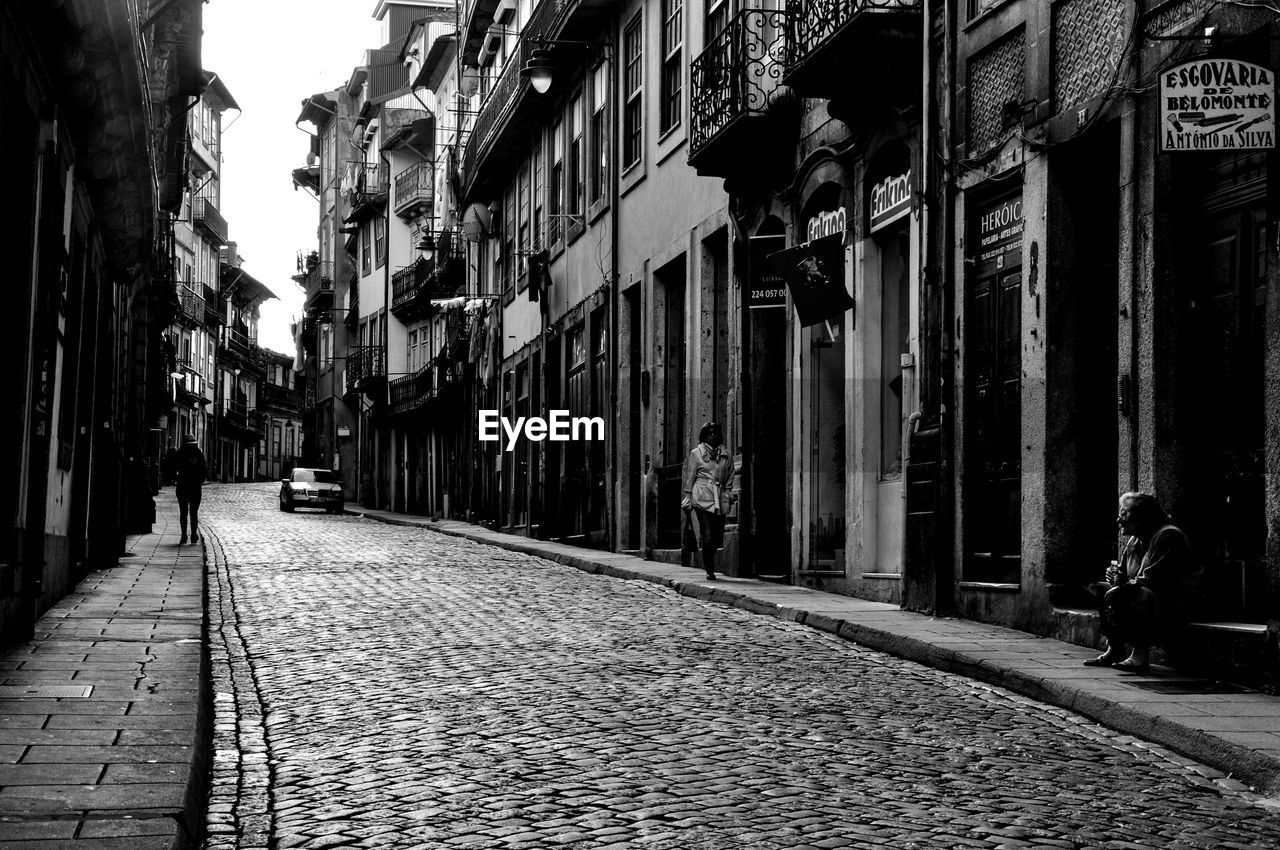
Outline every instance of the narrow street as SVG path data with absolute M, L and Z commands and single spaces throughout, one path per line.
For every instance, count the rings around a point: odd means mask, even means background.
M 315 512 L 279 513 L 274 484 L 207 487 L 204 514 L 208 535 L 217 723 L 209 847 L 611 847 L 700 848 L 885 846 L 900 847 L 1263 847 L 1280 845 L 1280 813 L 1206 777 L 1188 760 L 1025 698 L 849 644 L 807 628 L 684 597 L 658 586 L 587 574 L 558 564 L 432 533 Z

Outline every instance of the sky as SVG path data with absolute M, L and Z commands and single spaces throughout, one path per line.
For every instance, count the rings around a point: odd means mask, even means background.
M 312 124 L 295 125 L 302 103 L 310 94 L 339 88 L 362 61 L 364 50 L 379 47 L 381 24 L 371 17 L 377 0 L 212 0 L 204 6 L 203 67 L 218 74 L 242 110 L 224 113 L 222 211 L 228 222 L 229 237 L 244 260 L 243 267 L 278 296 L 261 307 L 259 344 L 285 354 L 295 353 L 289 323 L 302 312 L 303 290 L 289 278 L 296 272 L 296 254 L 317 248 L 318 205 L 313 195 L 292 185 L 291 170 L 304 166 Z

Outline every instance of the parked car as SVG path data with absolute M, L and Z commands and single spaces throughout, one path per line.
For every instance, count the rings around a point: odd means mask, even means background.
M 297 507 L 320 508 L 332 513 L 341 513 L 344 508 L 344 494 L 339 476 L 331 470 L 298 467 L 293 469 L 288 477 L 283 479 L 279 499 L 280 511 L 293 512 Z

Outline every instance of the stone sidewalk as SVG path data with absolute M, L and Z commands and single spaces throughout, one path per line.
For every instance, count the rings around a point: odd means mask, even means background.
M 702 578 L 699 570 L 496 532 L 460 521 L 442 521 L 351 506 L 347 513 L 393 524 L 414 526 L 541 557 L 590 572 L 663 584 L 694 598 L 705 599 L 811 626 L 867 647 L 1006 688 L 1042 702 L 1069 709 L 1116 730 L 1166 746 L 1211 767 L 1280 804 L 1280 698 L 1225 684 L 1193 679 L 1166 667 L 1153 666 L 1150 675 L 1135 676 L 1110 669 L 1086 668 L 1080 662 L 1097 654 L 1095 650 L 994 625 L 958 619 L 940 619 L 902 610 L 898 606 L 754 580 L 723 577 L 713 583 Z
M 37 622 L 34 640 L 0 654 L 0 848 L 187 848 L 196 846 L 205 803 L 208 768 L 209 713 L 204 637 L 204 546 L 180 546 L 176 503 L 171 488 L 158 495 L 154 533 L 127 538 L 127 553 L 113 569 L 93 572 Z

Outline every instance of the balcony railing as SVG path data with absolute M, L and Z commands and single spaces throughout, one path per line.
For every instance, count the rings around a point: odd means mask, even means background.
M 419 260 L 414 263 L 398 270 L 392 274 L 392 309 L 403 307 L 416 297 L 426 276 L 427 261 Z
M 353 346 L 348 352 L 347 359 L 347 376 L 349 384 L 357 389 L 362 389 L 376 379 L 386 375 L 385 360 L 385 352 L 380 345 Z
M 493 150 L 498 138 L 507 126 L 521 123 L 510 118 L 522 104 L 530 88 L 528 81 L 520 73 L 540 39 L 551 38 L 556 25 L 566 8 L 572 5 L 573 0 L 540 0 L 529 21 L 521 29 L 519 43 L 510 56 L 481 106 L 466 143 L 463 158 L 463 172 L 469 188 L 476 182 L 478 171 Z
M 301 410 L 302 399 L 300 394 L 295 390 L 267 382 L 260 385 L 260 404 L 291 410 Z
M 780 83 L 785 59 L 787 11 L 754 9 L 741 11 L 691 64 L 690 143 L 689 159 L 701 173 L 719 174 L 715 167 L 705 171 L 699 167 L 699 158 L 727 139 L 726 133 L 745 119 L 764 116 Z
M 395 379 L 390 384 L 391 413 L 404 413 L 423 407 L 436 396 L 434 363 L 430 363 L 413 374 Z
M 398 215 L 402 215 L 412 210 L 428 207 L 432 204 L 434 185 L 434 172 L 429 162 L 416 162 L 397 174 L 394 181 L 394 212 Z
M 205 301 L 201 294 L 194 289 L 185 287 L 179 292 L 180 316 L 194 324 L 198 325 L 204 322 L 205 316 Z
M 305 276 L 306 303 L 308 307 L 316 306 L 313 302 L 317 301 L 323 294 L 331 297 L 334 289 L 334 265 L 332 261 L 317 261 L 313 264 L 309 264 Z
M 225 324 L 226 320 L 225 309 L 225 302 L 213 288 L 207 284 L 199 284 L 203 298 L 205 311 L 204 321 L 208 326 Z
M 228 229 L 226 220 L 221 214 L 212 198 L 198 196 L 194 199 L 193 208 L 193 222 L 196 226 L 203 227 L 212 238 L 220 245 L 225 244 L 228 240 Z
M 347 191 L 349 202 L 353 209 L 363 207 L 381 200 L 388 190 L 385 167 L 380 163 L 350 162 L 348 168 L 348 173 L 343 182 L 343 188 Z
M 907 30 L 906 35 L 919 34 L 918 14 L 923 6 L 921 0 L 792 0 L 788 4 L 789 11 L 784 79 L 788 85 L 800 85 L 802 95 L 808 96 L 811 90 L 824 96 L 834 94 L 845 85 L 853 64 L 874 57 L 880 41 L 879 49 L 917 54 L 902 50 L 900 39 L 885 38 L 888 30 L 911 19 L 916 21 Z M 835 64 L 831 67 L 816 67 L 826 64 L 824 56 Z M 845 39 L 846 34 L 855 34 L 861 38 Z

